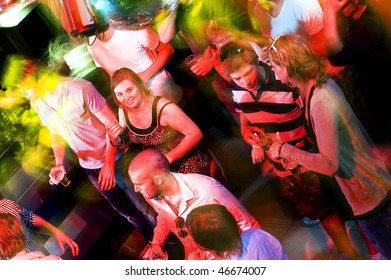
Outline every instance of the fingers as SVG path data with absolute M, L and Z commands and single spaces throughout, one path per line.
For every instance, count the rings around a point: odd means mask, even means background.
M 65 252 L 65 244 L 69 246 L 70 250 L 71 250 L 72 256 L 77 256 L 79 253 L 79 247 L 77 243 L 74 240 L 64 233 L 61 232 L 61 234 L 57 234 L 56 237 L 58 245 L 61 250 L 62 254 L 66 253 Z
M 119 136 L 123 131 L 122 127 L 118 124 L 120 123 L 113 122 L 109 120 L 107 120 L 105 124 L 106 130 L 109 136 L 113 138 L 115 138 Z
M 98 181 L 99 185 L 100 183 L 100 188 L 102 191 L 109 190 L 115 186 L 116 182 L 115 178 L 111 177 L 104 177 L 100 175 L 99 174 Z
M 263 162 L 265 158 L 265 155 L 263 149 L 259 148 L 252 148 L 252 152 L 251 153 L 253 164 L 255 164 Z
M 276 138 L 278 141 L 282 141 L 281 137 L 279 132 L 276 133 Z
M 49 184 L 51 185 L 55 185 L 59 184 L 62 179 L 66 173 L 66 171 L 63 165 L 56 165 L 50 170 L 49 177 Z
M 64 242 L 58 242 L 58 244 L 63 255 L 65 253 L 65 249 L 63 243 Z
M 77 243 L 72 240 L 70 240 L 70 242 L 68 244 L 71 250 L 73 256 L 77 256 L 79 253 L 79 247 Z
M 152 245 L 151 248 L 150 253 L 148 258 L 149 260 L 164 259 L 166 256 L 164 252 L 163 252 L 161 247 L 160 246 Z

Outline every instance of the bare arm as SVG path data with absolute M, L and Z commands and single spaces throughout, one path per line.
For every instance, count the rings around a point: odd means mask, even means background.
M 64 254 L 65 250 L 64 246 L 66 243 L 69 247 L 71 251 L 73 256 L 77 256 L 79 253 L 79 247 L 77 243 L 71 238 L 59 229 L 41 217 L 37 215 L 35 215 L 34 226 L 37 227 L 41 227 L 45 228 L 51 232 L 55 237 L 58 244 L 63 254 Z
M 343 47 L 343 42 L 338 31 L 337 14 L 340 9 L 348 0 L 338 1 L 340 0 L 323 0 L 324 22 L 324 32 L 327 52 L 327 56 L 331 56 L 341 51 Z
M 110 144 L 110 140 L 108 135 L 106 132 L 106 146 L 105 161 L 104 165 L 101 169 L 99 176 L 98 181 L 101 185 L 101 190 L 108 190 L 114 187 L 116 183 L 114 171 L 115 158 L 116 154 L 116 147 L 114 147 Z M 95 114 L 98 119 L 104 124 L 111 123 L 118 123 L 113 112 L 111 111 L 110 107 L 106 104 L 101 111 Z
M 157 31 L 159 35 L 161 43 L 168 43 L 173 39 L 176 34 L 175 26 L 176 18 L 176 10 L 171 12 L 170 12 L 165 19 L 164 19 L 159 23 L 158 24 Z
M 169 44 L 159 42 L 159 46 L 155 49 L 157 57 L 156 58 L 150 66 L 145 71 L 138 73 L 140 77 L 145 83 L 152 77 L 162 69 L 163 69 L 168 62 L 171 56 L 173 55 L 174 51 L 173 47 Z
M 168 126 L 178 131 L 184 135 L 184 137 L 180 143 L 172 150 L 165 155 L 169 161 L 171 163 L 188 153 L 202 138 L 202 133 L 198 126 L 194 122 L 175 104 L 171 103 L 164 108 L 161 115 L 160 124 L 163 126 Z M 160 104 L 164 104 L 169 100 L 163 99 L 159 101 Z
M 59 184 L 64 175 L 67 173 L 63 164 L 64 164 L 64 160 L 66 151 L 66 147 L 67 143 L 66 142 L 60 135 L 56 134 L 51 134 L 51 140 L 52 148 L 55 159 L 55 166 L 50 170 L 49 175 L 49 182 L 51 185 L 55 185 Z

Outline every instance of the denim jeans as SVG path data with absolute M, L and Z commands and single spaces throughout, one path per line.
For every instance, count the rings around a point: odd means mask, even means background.
M 358 219 L 357 221 L 363 230 L 366 234 L 368 238 L 373 244 L 378 251 L 385 257 L 391 261 L 391 198 L 383 208 L 381 212 L 368 218 Z
M 115 167 L 115 174 L 117 185 L 123 190 L 139 211 L 145 215 L 151 227 L 155 228 L 156 224 L 156 220 L 157 214 L 153 208 L 152 208 L 141 194 L 137 192 L 135 192 L 133 184 L 131 181 L 127 170 L 131 160 L 134 156 L 130 153 L 123 156 L 116 160 Z
M 144 238 L 149 240 L 151 237 L 153 229 L 144 215 L 137 209 L 133 203 L 119 186 L 117 185 L 113 188 L 109 190 L 100 191 L 100 185 L 98 182 L 98 178 L 100 169 L 84 169 L 88 177 L 91 182 L 95 187 L 107 200 L 116 211 L 124 217 L 138 229 L 144 236 Z

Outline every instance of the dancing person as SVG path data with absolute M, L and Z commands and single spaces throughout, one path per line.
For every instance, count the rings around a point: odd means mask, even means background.
M 348 237 L 344 221 L 324 194 L 316 173 L 299 166 L 293 162 L 289 164 L 279 159 L 271 158 L 268 150 L 271 141 L 278 137 L 296 147 L 307 150 L 311 144 L 306 133 L 305 118 L 302 108 L 302 101 L 296 89 L 282 83 L 279 78 L 273 71 L 270 66 L 258 60 L 258 56 L 247 42 L 239 41 L 234 41 L 224 46 L 221 50 L 223 69 L 239 87 L 232 90 L 237 109 L 240 114 L 242 135 L 247 144 L 252 146 L 251 156 L 254 164 L 262 163 L 266 160 L 272 165 L 274 173 L 283 188 L 283 193 L 297 208 L 302 215 L 312 220 L 319 220 L 325 230 L 341 253 L 346 254 L 348 258 L 355 259 L 362 258 L 352 245 Z
M 371 242 L 384 257 L 391 259 L 391 204 L 389 191 L 391 187 L 391 176 L 368 134 L 357 118 L 339 86 L 332 80 L 324 69 L 323 60 L 316 55 L 298 35 L 283 35 L 270 44 L 269 57 L 273 69 L 284 83 L 297 87 L 303 99 L 307 122 L 307 133 L 311 138 L 315 146 L 313 150 L 302 150 L 276 138 L 270 148 L 270 156 L 275 159 L 280 158 L 295 162 L 301 166 L 326 176 L 322 181 L 327 182 L 327 176 L 335 178 L 345 198 L 349 204 L 354 218 L 361 227 Z
M 157 95 L 165 97 L 175 103 L 179 103 L 182 98 L 182 90 L 175 82 L 170 74 L 165 68 L 174 51 L 173 47 L 168 43 L 161 42 L 158 35 L 150 28 L 145 28 L 138 30 L 122 30 L 111 25 L 103 34 L 96 35 L 89 37 L 89 42 L 88 49 L 97 66 L 101 67 L 107 71 L 111 78 L 117 69 L 126 67 L 137 73 L 149 89 Z M 109 23 L 113 24 L 109 18 Z
M 117 122 L 115 116 L 104 99 L 89 81 L 59 75 L 56 71 L 51 71 L 39 60 L 26 58 L 18 55 L 12 55 L 7 58 L 4 81 L 9 91 L 22 92 L 23 97 L 29 99 L 31 106 L 38 115 L 43 125 L 49 129 L 52 147 L 55 159 L 55 165 L 49 172 L 49 184 L 58 185 L 66 172 L 64 164 L 67 145 L 71 148 L 92 184 L 108 201 L 114 209 L 131 223 L 143 234 L 145 239 L 149 240 L 153 226 L 154 217 L 149 218 L 134 205 L 143 204 L 139 196 L 130 197 L 121 189 L 127 186 L 117 187 L 115 171 L 116 149 L 110 144 L 104 124 L 108 122 Z
M 144 84 L 140 77 L 134 72 L 127 68 L 121 68 L 115 72 L 112 78 L 112 91 L 113 97 L 119 108 L 118 110 L 119 124 L 115 122 L 107 124 L 107 129 L 112 145 L 126 149 L 138 145 L 143 149 L 150 148 L 155 148 L 164 154 L 170 163 L 172 171 L 183 173 L 203 173 L 208 172 L 207 168 L 209 163 L 207 156 L 199 145 L 202 138 L 202 132 L 194 122 L 184 113 L 180 107 L 167 99 L 153 94 Z

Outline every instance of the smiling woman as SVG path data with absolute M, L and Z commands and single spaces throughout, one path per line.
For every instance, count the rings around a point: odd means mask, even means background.
M 208 157 L 203 153 L 199 143 L 202 138 L 202 132 L 198 127 L 177 105 L 163 97 L 153 95 L 146 87 L 138 75 L 128 68 L 121 68 L 114 73 L 111 86 L 113 97 L 119 108 L 119 125 L 113 124 L 107 124 L 110 139 L 114 146 L 120 147 L 127 150 L 130 143 L 141 146 L 143 149 L 148 148 L 154 148 L 165 154 L 171 165 L 171 170 L 183 173 L 206 173 L 209 162 Z M 127 132 L 129 140 L 125 141 L 119 138 L 122 131 Z

